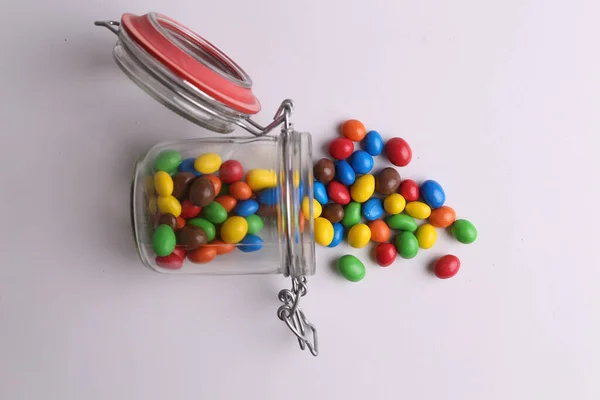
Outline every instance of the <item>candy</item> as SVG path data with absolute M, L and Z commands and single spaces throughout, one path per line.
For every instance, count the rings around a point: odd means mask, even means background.
M 191 173 L 195 176 L 200 176 L 201 174 L 197 171 L 195 170 L 194 166 L 195 158 L 187 158 L 182 161 L 178 168 L 178 171 L 183 172 Z
M 368 221 L 372 221 L 381 218 L 383 215 L 384 211 L 381 200 L 378 198 L 371 198 L 364 203 L 362 207 L 362 214 Z
M 419 246 L 418 241 L 414 234 L 410 232 L 404 231 L 397 236 L 395 241 L 395 245 L 399 255 L 404 258 L 409 259 L 413 258 L 417 255 Z
M 218 171 L 222 163 L 222 159 L 218 154 L 214 153 L 206 153 L 199 156 L 195 159 L 194 166 L 195 170 L 203 174 L 211 174 Z
M 337 246 L 338 245 L 343 241 L 344 235 L 344 228 L 342 224 L 338 223 L 332 223 L 334 232 L 333 238 L 331 242 L 328 246 L 328 247 L 332 248 Z
M 335 166 L 333 162 L 329 159 L 323 158 L 317 162 L 314 166 L 313 171 L 316 180 L 326 185 L 332 180 L 334 179 L 335 173 Z
M 261 231 L 264 226 L 264 222 L 261 217 L 255 214 L 253 214 L 246 217 L 245 217 L 248 226 L 247 231 L 248 234 L 252 234 L 256 235 L 257 234 Z M 300 219 L 303 223 L 304 219 L 304 218 Z
M 168 213 L 172 214 L 176 217 L 180 215 L 181 211 L 181 205 L 177 199 L 172 196 L 161 197 L 163 196 L 157 198 L 157 205 L 160 212 L 164 214 Z
M 259 237 L 255 235 L 249 234 L 240 242 L 239 250 L 245 253 L 258 251 L 262 249 L 264 245 L 264 241 Z
M 354 149 L 354 144 L 350 139 L 346 138 L 336 138 L 330 142 L 329 147 L 329 152 L 332 158 L 339 160 L 344 160 L 349 157 L 352 153 Z
M 276 217 L 278 214 L 277 207 L 273 205 L 267 205 L 261 204 L 258 209 L 256 213 L 258 215 L 263 218 L 268 217 Z
M 186 250 L 181 247 L 175 247 L 175 248 L 171 254 L 180 257 L 182 260 L 185 259 L 186 254 Z
M 183 265 L 183 258 L 173 252 L 172 254 L 162 257 L 158 255 L 155 259 L 156 264 L 161 267 L 167 269 L 175 270 L 180 269 Z
M 375 188 L 375 180 L 372 174 L 366 174 L 356 179 L 355 183 L 352 186 L 350 191 L 352 199 L 357 202 L 362 203 L 366 201 L 373 195 Z
M 311 216 L 310 209 L 310 200 L 308 197 L 304 197 L 304 198 L 301 205 L 303 215 L 304 215 L 306 219 L 309 219 L 310 214 Z M 322 210 L 321 204 L 313 198 L 312 209 L 313 207 L 313 219 L 314 219 L 318 218 L 321 214 Z
M 154 162 L 154 171 L 164 171 L 169 172 L 177 169 L 182 161 L 182 157 L 180 153 L 174 150 L 164 150 L 158 154 Z
M 420 190 L 420 194 L 426 204 L 427 203 L 433 209 L 441 207 L 445 201 L 445 193 L 441 185 L 437 182 L 433 180 L 425 180 L 421 185 Z
M 349 164 L 357 174 L 364 174 L 368 173 L 372 170 L 374 163 L 373 157 L 367 152 L 362 150 L 358 150 L 351 155 L 349 159 Z
M 239 202 L 235 208 L 234 213 L 239 216 L 245 217 L 252 214 L 256 213 L 259 207 L 259 203 L 255 200 L 251 199 L 247 199 L 249 200 L 244 200 Z
M 217 247 L 205 245 L 198 248 L 187 253 L 187 257 L 191 262 L 196 263 L 207 263 L 213 260 L 217 255 Z
M 229 188 L 229 193 L 237 200 L 246 200 L 251 198 L 252 194 L 252 190 L 248 184 L 242 181 L 237 181 L 239 182 L 232 183 Z
M 366 224 L 360 223 L 351 227 L 348 233 L 348 237 L 347 239 L 350 246 L 356 248 L 362 248 L 366 246 L 369 242 L 371 238 L 371 232 L 369 228 Z
M 390 167 L 386 167 L 377 174 L 376 178 L 375 187 L 375 191 L 383 195 L 388 195 L 396 192 L 396 191 L 400 185 L 401 181 L 400 175 L 396 169 Z
M 186 223 L 185 219 L 180 216 L 178 217 L 176 217 L 176 229 L 180 229 L 186 225 Z
M 397 214 L 387 218 L 386 222 L 388 226 L 392 229 L 401 231 L 405 231 L 414 232 L 417 228 L 416 222 L 413 218 L 408 215 L 402 214 Z
M 191 225 L 187 225 L 175 232 L 177 243 L 177 245 L 183 247 L 187 251 L 196 249 L 202 245 L 207 243 L 208 241 L 207 235 L 203 229 L 196 226 Z
M 418 241 L 419 247 L 423 249 L 427 249 L 431 248 L 435 244 L 437 237 L 437 233 L 434 227 L 430 224 L 422 224 L 417 230 L 415 235 Z
M 352 119 L 344 122 L 341 126 L 341 131 L 344 136 L 349 139 L 353 141 L 359 141 L 363 140 L 366 134 L 366 129 L 363 123 L 358 120 Z
M 452 225 L 451 230 L 452 235 L 460 242 L 465 244 L 469 244 L 474 242 L 477 238 L 477 231 L 474 225 L 469 221 L 465 219 L 460 219 L 455 221 Z
M 277 176 L 274 170 L 260 169 L 252 169 L 247 172 L 246 177 L 246 181 L 253 191 L 256 192 L 269 188 L 273 188 L 277 186 Z
M 190 186 L 188 196 L 190 201 L 195 205 L 200 207 L 204 207 L 212 203 L 216 196 L 215 187 L 210 179 L 206 176 L 201 176 L 193 180 Z
M 168 196 L 172 195 L 173 191 L 173 178 L 166 172 L 162 171 L 158 171 L 154 177 L 154 184 L 156 192 L 159 196 Z
M 447 279 L 452 277 L 457 274 L 460 268 L 460 260 L 454 255 L 449 254 L 441 257 L 435 262 L 434 267 L 434 272 L 437 277 L 441 279 Z
M 384 147 L 384 142 L 381 135 L 376 131 L 373 130 L 368 132 L 362 142 L 362 146 L 364 150 L 372 156 L 376 156 L 380 155 L 383 151 Z
M 339 222 L 343 220 L 344 214 L 344 210 L 342 206 L 338 204 L 329 204 L 323 207 L 321 216 L 327 219 L 334 224 Z
M 210 242 L 214 240 L 216 236 L 216 228 L 214 224 L 206 219 L 202 218 L 194 218 L 187 221 L 187 225 L 195 226 L 201 228 L 205 233 L 207 237 L 207 241 Z
M 378 243 L 386 242 L 390 239 L 391 233 L 390 229 L 386 223 L 380 219 L 376 219 L 378 220 L 371 221 L 368 226 L 371 232 L 371 240 Z
M 223 195 L 216 198 L 215 199 L 216 202 L 222 205 L 225 210 L 229 213 L 230 212 L 235 208 L 237 204 L 237 200 L 231 196 L 229 195 Z
M 435 227 L 440 228 L 446 228 L 450 226 L 455 221 L 456 217 L 456 213 L 451 207 L 447 206 L 442 206 L 433 210 L 429 218 L 429 222 Z
M 314 222 L 314 232 L 315 242 L 320 245 L 325 246 L 330 245 L 334 237 L 334 229 L 332 223 L 328 220 L 321 217 L 317 217 Z
M 418 200 L 419 196 L 419 187 L 415 181 L 410 179 L 405 179 L 407 180 L 402 181 L 399 187 L 398 192 L 403 196 L 406 201 L 414 201 Z
M 397 252 L 396 248 L 390 243 L 379 243 L 375 249 L 375 257 L 377 264 L 383 267 L 386 267 L 390 265 L 394 262 L 396 258 Z
M 335 179 L 342 184 L 347 186 L 353 184 L 356 179 L 356 175 L 354 170 L 346 160 L 340 160 L 335 163 L 335 168 L 336 172 L 335 175 Z
M 223 224 L 220 231 L 221 238 L 224 242 L 232 244 L 238 243 L 242 241 L 247 235 L 248 229 L 248 224 L 247 220 L 243 217 L 239 216 L 234 216 L 227 219 Z
M 214 247 L 216 251 L 217 255 L 222 255 L 230 253 L 234 251 L 236 247 L 232 244 L 230 244 L 220 240 L 214 240 L 216 241 L 212 241 L 209 245 L 206 246 Z
M 180 201 L 185 200 L 188 196 L 188 191 L 191 183 L 195 177 L 194 173 L 184 172 L 180 172 L 176 174 L 172 177 L 173 184 L 173 188 L 172 195 Z
M 384 199 L 383 205 L 386 212 L 393 215 L 401 213 L 405 208 L 406 202 L 403 196 L 397 193 L 392 193 Z
M 164 214 L 162 215 L 161 215 L 158 221 L 159 226 L 160 225 L 167 225 L 171 227 L 174 231 L 177 227 L 177 219 L 174 215 L 170 214 Z
M 357 282 L 363 279 L 366 274 L 366 269 L 363 263 L 356 257 L 352 255 L 344 255 L 338 259 L 337 266 L 339 273 L 346 279 L 352 282 Z
M 313 191 L 314 199 L 318 201 L 320 204 L 324 205 L 328 203 L 329 199 L 327 193 L 326 187 L 320 182 L 314 182 L 313 185 Z
M 221 189 L 218 193 L 218 196 L 222 196 L 229 195 L 229 184 L 222 184 Z
M 189 219 L 198 216 L 201 211 L 201 207 L 195 205 L 188 200 L 183 200 L 181 203 L 181 212 L 180 216 L 185 219 Z
M 270 188 L 264 190 L 260 192 L 256 195 L 256 199 L 259 203 L 269 205 L 276 205 L 278 201 L 279 197 L 279 190 L 276 188 Z
M 222 189 L 222 184 L 221 180 L 215 175 L 209 174 L 204 176 L 206 177 L 205 178 L 209 179 L 213 185 L 214 187 L 215 193 L 216 195 L 220 194 L 220 193 Z
M 345 205 L 349 203 L 351 198 L 348 190 L 345 186 L 340 183 L 336 181 L 332 181 L 328 184 L 327 189 L 330 200 L 341 205 Z
M 412 151 L 409 145 L 404 139 L 396 137 L 391 139 L 386 142 L 385 147 L 385 153 L 387 157 L 391 163 L 397 166 L 403 167 L 409 164 L 412 158 Z
M 344 212 L 344 216 L 341 222 L 344 227 L 348 229 L 355 225 L 359 223 L 361 218 L 361 204 L 356 202 L 351 202 L 345 207 Z
M 242 179 L 244 175 L 244 170 L 242 165 L 239 161 L 235 160 L 227 160 L 220 165 L 219 172 L 219 176 L 222 182 L 228 184 L 233 183 Z
M 406 204 L 405 211 L 407 214 L 414 218 L 422 220 L 427 219 L 431 214 L 431 208 L 426 204 L 422 202 L 418 201 L 413 201 Z
M 212 202 L 207 206 L 203 208 L 202 212 L 206 219 L 215 224 L 219 224 L 224 222 L 228 218 L 228 214 L 224 207 L 220 204 L 216 202 Z
M 175 248 L 176 244 L 176 238 L 175 233 L 171 227 L 167 225 L 159 225 L 155 230 L 152 237 L 152 247 L 157 256 L 167 256 L 172 253 Z

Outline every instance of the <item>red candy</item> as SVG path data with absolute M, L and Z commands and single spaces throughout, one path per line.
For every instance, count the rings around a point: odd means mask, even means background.
M 186 250 L 182 247 L 176 247 L 173 251 L 171 255 L 176 255 L 183 259 L 185 258 L 186 254 Z
M 434 268 L 434 272 L 437 277 L 441 279 L 447 279 L 452 277 L 456 275 L 460 268 L 460 261 L 457 256 L 451 255 L 444 255 L 435 262 Z
M 349 203 L 351 198 L 348 189 L 342 184 L 336 181 L 331 181 L 327 187 L 327 191 L 330 199 L 336 203 L 341 205 L 345 205 Z
M 398 191 L 404 198 L 407 202 L 416 201 L 418 200 L 420 192 L 418 184 L 413 180 L 407 179 L 402 181 L 399 187 Z
M 403 167 L 409 164 L 412 158 L 412 151 L 409 145 L 404 139 L 396 137 L 396 138 L 389 139 L 385 145 L 385 153 L 390 162 L 395 165 Z
M 390 243 L 380 243 L 375 249 L 375 257 L 378 265 L 383 266 L 381 267 L 386 267 L 392 264 L 396 258 L 397 251 L 394 245 Z
M 199 215 L 201 211 L 201 207 L 197 206 L 188 200 L 183 200 L 181 203 L 181 212 L 180 216 L 185 219 L 189 219 L 194 218 Z
M 168 269 L 176 270 L 182 268 L 184 259 L 178 255 L 174 252 L 167 256 L 162 257 L 158 256 L 155 258 L 156 264 L 163 268 Z
M 228 184 L 241 180 L 244 174 L 244 170 L 242 165 L 239 161 L 233 160 L 224 161 L 219 170 L 219 176 L 222 182 Z
M 343 137 L 341 138 L 337 138 L 331 141 L 329 145 L 329 152 L 331 156 L 335 159 L 339 160 L 343 160 L 349 157 L 353 153 L 354 149 L 354 145 L 352 141 L 347 138 Z

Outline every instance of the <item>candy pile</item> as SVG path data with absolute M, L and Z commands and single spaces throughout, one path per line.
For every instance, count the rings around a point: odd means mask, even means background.
M 315 163 L 313 171 L 315 176 L 314 193 L 315 240 L 320 245 L 331 247 L 339 245 L 345 236 L 350 246 L 362 249 L 372 241 L 377 243 L 374 252 L 377 263 L 384 267 L 391 265 L 398 256 L 408 259 L 414 258 L 420 249 L 430 249 L 437 240 L 436 228 L 450 228 L 452 234 L 459 242 L 469 244 L 477 239 L 477 231 L 471 222 L 463 219 L 456 220 L 455 210 L 445 204 L 445 193 L 441 185 L 433 180 L 427 180 L 420 185 L 409 179 L 402 180 L 397 170 L 392 167 L 386 167 L 375 174 L 371 174 L 374 164 L 374 157 L 384 154 L 393 165 L 403 167 L 409 164 L 412 158 L 412 150 L 404 139 L 396 137 L 385 142 L 377 131 L 368 131 L 359 120 L 348 120 L 340 126 L 343 137 L 334 138 L 329 144 L 328 151 L 333 160 L 324 158 Z M 344 255 L 338 261 L 338 271 L 347 279 L 355 282 L 364 278 L 366 271 L 363 263 L 353 255 Z M 434 272 L 440 278 L 450 278 L 458 272 L 461 263 L 455 255 L 445 255 L 435 263 Z M 361 142 L 362 150 L 355 150 L 354 142 Z M 393 244 L 389 243 L 393 230 L 397 232 Z M 428 220 L 419 226 L 416 220 Z M 309 207 L 308 198 L 303 207 Z

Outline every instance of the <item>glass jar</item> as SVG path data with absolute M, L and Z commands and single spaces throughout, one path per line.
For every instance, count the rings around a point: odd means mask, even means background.
M 316 331 L 298 306 L 300 298 L 306 294 L 306 277 L 315 273 L 313 210 L 312 146 L 310 134 L 296 132 L 291 124 L 292 100 L 283 101 L 272 122 L 264 127 L 250 118 L 260 111 L 260 104 L 252 92 L 252 81 L 242 69 L 212 44 L 175 21 L 156 12 L 140 16 L 125 13 L 119 21 L 100 21 L 95 24 L 106 27 L 118 36 L 113 52 L 117 64 L 134 82 L 162 104 L 198 125 L 218 133 L 229 133 L 241 128 L 254 136 L 201 138 L 157 144 L 136 161 L 131 192 L 131 217 L 135 241 L 142 263 L 155 271 L 173 274 L 254 274 L 277 273 L 292 277 L 292 288 L 280 291 L 278 315 L 295 334 L 302 349 L 308 347 L 312 355 L 317 355 Z M 234 163 L 236 173 L 228 174 L 223 168 Z M 267 136 L 278 127 L 282 127 L 279 136 Z M 303 200 L 310 206 L 302 210 Z

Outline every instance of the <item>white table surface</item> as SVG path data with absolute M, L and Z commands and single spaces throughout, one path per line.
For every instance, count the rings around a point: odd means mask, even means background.
M 421 1 L 214 1 L 21 1 L 11 3 L 0 26 L 0 60 L 1 120 L 0 165 L 2 223 L 0 277 L 0 399 L 32 399 L 380 399 L 600 399 L 599 197 L 600 105 L 599 3 L 593 0 Z M 135 156 L 158 141 L 202 135 L 200 129 L 161 106 L 128 80 L 112 60 L 113 34 L 92 24 L 95 19 L 118 19 L 122 12 L 141 13 L 157 10 L 180 20 L 218 45 L 250 73 L 264 110 L 257 118 L 266 123 L 281 100 L 289 96 L 296 101 L 295 126 L 313 133 L 317 157 L 344 118 L 358 118 L 387 137 L 402 136 L 413 146 L 414 159 L 401 175 L 419 180 L 433 178 L 444 184 L 449 204 L 479 227 L 479 241 L 466 247 L 442 234 L 437 246 L 410 261 L 400 260 L 386 270 L 368 262 L 367 277 L 357 285 L 343 280 L 330 268 L 334 259 L 349 249 L 318 249 L 318 274 L 310 279 L 310 293 L 302 302 L 307 315 L 319 328 L 321 354 L 317 359 L 302 351 L 275 314 L 278 289 L 289 284 L 282 276 L 190 277 L 157 275 L 140 266 L 132 243 L 129 218 L 129 177 Z M 449 252 L 459 255 L 464 266 L 455 278 L 444 282 L 427 273 L 427 265 L 437 256 Z M 367 261 L 367 251 L 353 251 Z

